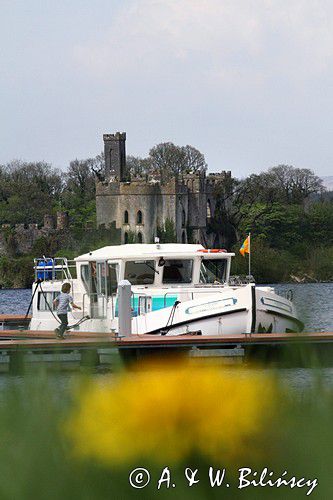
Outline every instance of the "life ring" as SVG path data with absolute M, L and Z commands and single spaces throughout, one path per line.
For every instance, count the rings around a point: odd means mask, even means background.
M 198 252 L 205 253 L 225 253 L 228 251 L 224 249 L 199 249 Z

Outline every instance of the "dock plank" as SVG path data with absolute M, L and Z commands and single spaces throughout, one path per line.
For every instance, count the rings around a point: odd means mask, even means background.
M 13 314 L 0 314 L 0 322 L 13 322 L 26 321 L 30 321 L 31 319 L 31 315 L 25 316 L 27 315 Z
M 314 344 L 325 343 L 333 343 L 333 332 L 319 332 L 295 334 L 274 333 L 268 334 L 251 334 L 211 336 L 197 335 L 166 336 L 156 335 L 133 335 L 120 338 L 108 333 L 86 332 L 69 332 L 63 340 L 56 337 L 53 331 L 3 330 L 0 333 L 0 349 L 5 350 L 10 349 L 42 349 L 56 347 L 70 349 L 96 347 L 94 348 L 115 347 L 122 349 L 169 348 L 176 349 L 180 347 L 217 348 L 232 346 L 267 345 L 277 345 L 295 343 L 310 343 Z

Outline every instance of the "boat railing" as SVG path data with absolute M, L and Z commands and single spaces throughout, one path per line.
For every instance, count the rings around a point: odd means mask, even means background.
M 46 281 L 63 281 L 72 280 L 76 273 L 76 269 L 75 262 L 63 257 L 58 257 L 54 258 L 48 257 L 43 256 L 42 258 L 34 258 L 34 267 L 35 281 L 39 280 Z
M 238 286 L 247 285 L 251 283 L 255 283 L 255 279 L 254 279 L 253 275 L 234 275 L 229 277 L 229 282 L 227 283 L 231 286 Z

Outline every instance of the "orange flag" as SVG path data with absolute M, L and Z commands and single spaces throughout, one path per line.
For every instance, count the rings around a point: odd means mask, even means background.
M 250 254 L 250 234 L 245 240 L 242 245 L 239 251 L 244 258 L 245 254 L 246 253 Z

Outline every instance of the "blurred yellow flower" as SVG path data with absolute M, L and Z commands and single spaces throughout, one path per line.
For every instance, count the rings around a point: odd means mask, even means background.
M 91 457 L 107 463 L 129 462 L 139 458 L 145 458 L 161 462 L 182 460 L 194 453 L 215 460 L 236 460 L 246 452 L 252 452 L 249 448 L 254 439 L 260 435 L 273 412 L 275 389 L 272 379 L 267 376 L 238 370 L 232 371 L 219 367 L 175 363 L 156 367 L 150 367 L 140 371 L 123 373 L 112 377 L 108 383 L 93 383 L 80 392 L 76 411 L 72 414 L 66 427 L 66 431 L 73 441 L 75 453 L 81 456 Z

